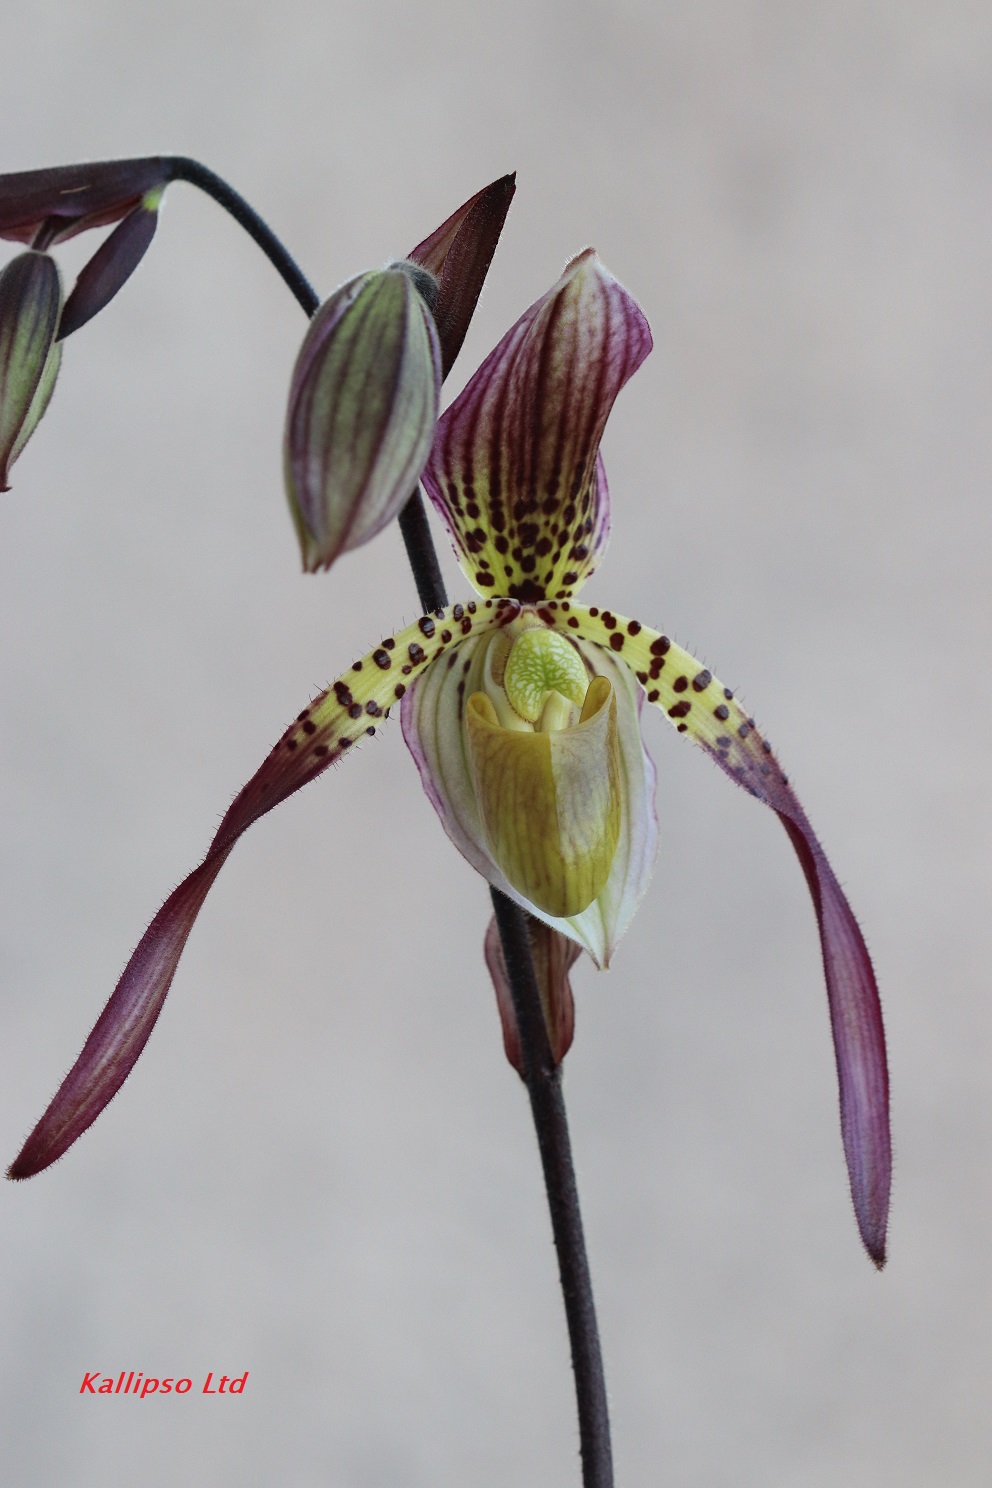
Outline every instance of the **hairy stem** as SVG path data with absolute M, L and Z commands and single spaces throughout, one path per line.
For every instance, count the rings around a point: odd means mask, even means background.
M 202 190 L 226 210 L 253 239 L 267 256 L 308 316 L 312 316 L 320 302 L 316 293 L 289 252 L 264 221 L 242 196 L 217 174 L 190 157 L 168 157 L 169 179 L 186 181 Z
M 596 1315 L 560 1075 L 553 1062 L 535 976 L 524 912 L 497 890 L 491 890 L 520 1036 L 526 1080 L 539 1148 L 557 1254 L 576 1385 L 584 1488 L 613 1488 L 613 1473 L 607 1401 Z M 252 207 L 228 183 L 200 163 L 186 157 L 170 157 L 170 179 L 184 180 L 202 189 L 231 214 L 269 258 L 309 318 L 319 306 L 319 298 L 286 248 Z M 440 610 L 448 600 L 419 489 L 414 491 L 400 513 L 399 524 L 423 611 Z
M 494 887 L 491 894 L 519 1031 L 527 1085 L 548 1198 L 571 1348 L 578 1410 L 584 1488 L 612 1488 L 614 1478 L 606 1388 L 593 1293 L 560 1074 L 554 1065 L 534 974 L 525 913 Z

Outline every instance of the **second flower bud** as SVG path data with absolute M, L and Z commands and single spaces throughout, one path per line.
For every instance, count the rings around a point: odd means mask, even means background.
M 398 264 L 360 275 L 337 290 L 315 313 L 293 371 L 284 437 L 284 466 L 288 501 L 300 542 L 304 568 L 310 573 L 330 566 L 338 555 L 368 541 L 392 520 L 415 489 L 431 448 L 438 407 L 442 368 L 437 333 L 427 301 L 435 284 L 417 265 Z

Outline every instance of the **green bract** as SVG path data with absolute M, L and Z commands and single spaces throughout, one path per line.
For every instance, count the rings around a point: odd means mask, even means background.
M 27 251 L 8 263 L 0 275 L 0 490 L 9 490 L 9 471 L 46 410 L 51 397 L 60 362 L 61 350 L 55 341 L 62 303 L 61 283 L 57 266 L 47 254 Z

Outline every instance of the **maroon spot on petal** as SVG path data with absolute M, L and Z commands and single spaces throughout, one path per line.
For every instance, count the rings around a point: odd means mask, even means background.
M 350 717 L 355 718 L 362 716 L 363 709 L 360 703 L 354 703 L 348 710 Z
M 308 719 L 303 724 L 303 732 L 308 735 L 315 734 L 317 726 L 312 720 Z
M 391 659 L 389 653 L 385 649 L 379 648 L 373 652 L 372 659 L 381 670 L 388 670 L 391 665 Z
M 546 598 L 543 588 L 531 579 L 526 579 L 521 583 L 509 585 L 509 596 L 524 603 L 536 603 Z
M 627 629 L 629 636 L 636 636 L 641 631 L 642 627 L 640 622 L 636 620 L 632 620 L 628 622 Z
M 433 636 L 436 628 L 433 620 L 428 616 L 423 616 L 419 622 L 419 627 L 424 635 L 429 638 Z
M 395 685 L 394 692 L 397 699 L 402 698 L 406 690 L 405 684 L 400 683 Z
M 423 649 L 419 644 L 414 642 L 409 644 L 408 652 L 412 665 L 420 665 L 425 658 L 425 653 Z
M 729 717 L 729 708 L 724 704 L 719 704 L 714 710 L 714 716 L 722 721 L 726 721 Z
M 708 669 L 704 669 L 693 679 L 692 686 L 694 691 L 698 692 L 702 692 L 706 690 L 712 681 L 712 674 Z
M 673 690 L 677 693 L 683 692 L 687 689 L 689 684 L 688 679 L 685 675 L 680 675 L 673 684 Z
M 647 698 L 650 703 L 653 703 L 657 701 L 660 695 L 659 690 L 654 689 L 647 693 Z
M 616 619 L 610 611 L 603 611 L 602 616 L 603 625 L 609 630 L 615 630 L 617 623 Z
M 653 656 L 662 657 L 670 650 L 671 643 L 668 637 L 663 635 L 659 637 L 651 643 L 650 650 Z
M 618 631 L 612 634 L 610 638 L 610 646 L 616 652 L 620 652 L 624 646 L 625 636 Z
M 668 716 L 681 719 L 687 716 L 691 709 L 691 702 L 686 699 L 672 706 L 668 711 Z

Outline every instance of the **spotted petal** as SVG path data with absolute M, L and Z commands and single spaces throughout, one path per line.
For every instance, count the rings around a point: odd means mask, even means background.
M 651 349 L 650 329 L 638 305 L 588 249 L 570 263 L 558 283 L 512 327 L 441 420 L 422 481 L 451 534 L 464 572 L 480 592 L 503 593 L 526 602 L 569 598 L 594 569 L 609 531 L 607 490 L 597 452 L 606 421 L 617 394 Z
M 702 664 L 664 635 L 607 611 L 570 606 L 567 617 L 556 606 L 549 606 L 574 633 L 622 658 L 633 669 L 650 702 L 661 709 L 679 731 L 701 746 L 730 778 L 777 813 L 791 839 L 808 882 L 819 927 L 839 1080 L 842 1133 L 856 1214 L 864 1245 L 877 1266 L 884 1263 L 891 1170 L 887 1067 L 881 1010 L 872 964 L 855 917 L 803 809 L 769 746 L 734 697 Z
M 589 675 L 606 677 L 615 695 L 621 807 L 620 834 L 610 875 L 600 894 L 583 912 L 566 919 L 546 913 L 515 889 L 492 859 L 478 803 L 462 720 L 466 700 L 481 688 L 484 665 L 484 638 L 469 640 L 451 666 L 431 669 L 404 697 L 401 715 L 404 736 L 416 762 L 425 790 L 452 842 L 480 874 L 532 915 L 585 948 L 601 968 L 607 966 L 643 895 L 653 869 L 657 843 L 657 824 L 654 805 L 655 770 L 641 740 L 639 716 L 643 697 L 629 669 L 599 646 L 576 643 Z
M 13 1178 L 28 1178 L 59 1158 L 90 1125 L 116 1093 L 140 1055 L 161 1010 L 181 954 L 204 899 L 235 844 L 248 827 L 374 732 L 420 672 L 465 640 L 514 619 L 520 607 L 509 601 L 490 601 L 438 610 L 385 640 L 303 710 L 227 811 L 202 863 L 172 893 L 147 929 L 78 1059 L 8 1173 Z

